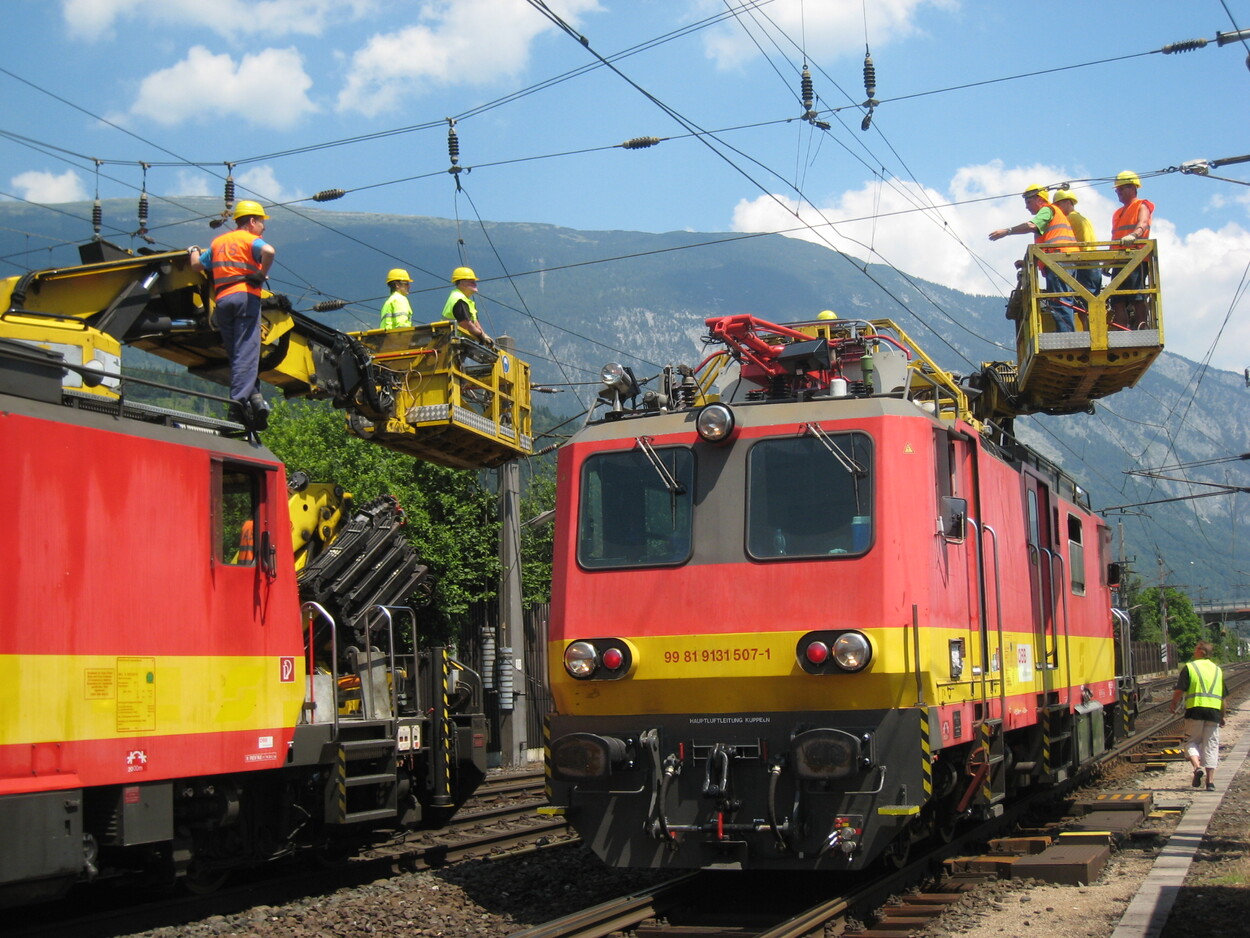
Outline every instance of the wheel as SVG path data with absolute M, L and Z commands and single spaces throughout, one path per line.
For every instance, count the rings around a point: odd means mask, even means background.
M 180 881 L 182 888 L 192 895 L 201 896 L 209 895 L 215 892 L 223 886 L 230 876 L 230 870 L 203 866 L 193 863 L 188 869 L 186 874 Z
M 892 870 L 900 869 L 906 865 L 910 855 L 911 840 L 906 831 L 901 831 L 898 835 L 886 848 L 881 857 L 882 864 Z

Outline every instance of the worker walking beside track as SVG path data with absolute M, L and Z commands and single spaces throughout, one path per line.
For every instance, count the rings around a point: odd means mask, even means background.
M 1214 790 L 1214 774 L 1218 763 L 1219 745 L 1219 728 L 1225 724 L 1225 685 L 1222 669 L 1209 658 L 1213 647 L 1209 642 L 1201 641 L 1194 646 L 1193 660 L 1182 666 L 1174 690 L 1171 709 L 1175 714 L 1183 697 L 1187 754 L 1194 770 L 1192 784 L 1194 788 L 1202 787 L 1205 769 L 1206 791 Z
M 387 283 L 392 292 L 381 308 L 381 317 L 380 328 L 387 329 L 409 328 L 412 324 L 412 312 L 408 296 L 411 286 L 411 278 L 406 270 L 397 268 L 387 272 Z
M 260 203 L 242 199 L 233 212 L 237 228 L 215 238 L 206 252 L 195 246 L 187 249 L 192 269 L 209 273 L 214 294 L 215 318 L 230 365 L 230 418 L 253 431 L 267 429 L 268 407 L 259 388 L 261 290 L 276 255 L 274 247 L 262 239 L 268 217 Z
M 455 320 L 461 330 L 485 343 L 492 343 L 492 339 L 487 335 L 478 321 L 477 309 L 473 298 L 478 291 L 476 274 L 470 267 L 458 267 L 452 272 L 451 279 L 454 286 L 445 303 L 441 317 L 446 320 Z
M 1035 243 L 1044 245 L 1045 251 L 1069 253 L 1077 251 L 1073 230 L 1062 210 L 1050 203 L 1048 190 L 1040 185 L 1031 185 L 1022 193 L 1026 207 L 1033 214 L 1032 218 L 1009 228 L 993 230 L 988 239 L 995 241 L 1012 234 L 1033 234 Z M 1043 305 L 1051 313 L 1057 332 L 1071 332 L 1075 330 L 1071 303 L 1057 299 L 1043 300 Z M 1067 288 L 1059 276 L 1045 267 L 1045 283 L 1046 293 L 1064 292 Z

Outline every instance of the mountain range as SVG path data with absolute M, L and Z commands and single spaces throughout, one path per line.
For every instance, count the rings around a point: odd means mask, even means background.
M 698 364 L 707 352 L 701 341 L 707 317 L 746 312 L 777 323 L 810 318 L 827 308 L 846 318 L 891 318 L 943 367 L 966 375 L 983 361 L 1012 359 L 1013 325 L 1004 318 L 1004 298 L 971 295 L 918 280 L 885 265 L 868 264 L 821 246 L 776 235 L 693 232 L 582 231 L 541 224 L 467 222 L 421 216 L 364 214 L 300 207 L 295 211 L 274 207 L 266 237 L 278 250 L 270 288 L 287 294 L 303 312 L 326 300 L 348 301 L 341 310 L 311 315 L 348 332 L 376 327 L 388 269 L 405 266 L 414 279 L 411 299 L 416 319 L 439 317 L 453 266 L 473 266 L 481 283 L 479 310 L 488 333 L 513 337 L 521 357 L 532 363 L 535 382 L 556 392 L 537 401 L 566 417 L 581 413 L 595 396 L 600 365 L 612 359 L 631 366 L 641 379 L 672 363 Z M 1221 485 L 1250 488 L 1250 417 L 1250 392 L 1240 374 L 1206 368 L 1166 350 L 1137 386 L 1097 403 L 1094 414 L 1017 419 L 1016 435 L 1078 479 L 1096 509 L 1130 506 L 1107 514 L 1115 538 L 1114 549 L 1148 585 L 1164 582 L 1205 603 L 1250 596 L 1250 547 L 1241 543 L 1243 493 L 1203 497 Z M 92 238 L 90 204 L 49 207 L 0 201 L 0 274 L 77 263 L 76 245 Z M 177 205 L 157 203 L 147 227 L 157 250 L 206 243 L 215 235 L 206 218 L 220 212 L 220 201 L 182 197 Z M 121 219 L 134 212 L 134 204 L 109 200 L 103 204 L 103 238 L 126 248 L 148 247 Z M 1183 328 L 1183 298 L 1170 296 L 1163 282 L 1164 311 L 1178 318 L 1164 328 Z M 1149 470 L 1169 479 L 1127 474 Z

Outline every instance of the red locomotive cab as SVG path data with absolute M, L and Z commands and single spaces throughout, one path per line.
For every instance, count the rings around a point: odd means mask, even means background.
M 555 713 L 549 720 L 552 803 L 606 861 L 624 866 L 859 869 L 883 858 L 900 863 L 913 839 L 950 830 L 962 815 L 990 816 L 1020 788 L 1059 783 L 1103 748 L 1109 735 L 1102 711 L 1117 703 L 1107 584 L 1094 572 L 1103 528 L 1070 478 L 1017 443 L 986 440 L 972 418 L 960 387 L 885 334 L 885 322 L 775 329 L 793 340 L 783 345 L 752 339 L 753 323 L 732 317 L 713 326 L 733 343 L 760 389 L 730 401 L 622 413 L 582 429 L 560 455 L 549 657 Z
M 8 834 L 43 842 L 41 861 L 20 867 L 21 878 L 45 878 L 53 895 L 58 883 L 80 877 L 92 854 L 172 839 L 173 779 L 218 777 L 223 779 L 205 804 L 227 797 L 225 778 L 285 765 L 304 697 L 305 663 L 295 571 L 274 559 L 291 555 L 282 466 L 263 450 L 216 436 L 92 415 L 67 420 L 64 407 L 10 398 L 0 428 L 5 489 L 19 494 L 10 513 L 11 534 L 0 546 L 0 566 L 5 572 L 6 613 L 0 626 L 0 823 Z M 20 901 L 39 895 L 36 887 L 26 883 Z M 121 819 L 111 827 L 96 826 L 105 817 Z

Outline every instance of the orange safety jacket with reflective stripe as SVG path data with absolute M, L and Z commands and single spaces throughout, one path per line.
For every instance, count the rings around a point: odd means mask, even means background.
M 1113 213 L 1112 226 L 1112 239 L 1116 241 L 1137 229 L 1140 206 L 1145 205 L 1147 209 L 1147 219 L 1144 232 L 1140 237 L 1144 240 L 1150 238 L 1151 225 L 1154 207 L 1153 203 L 1142 199 L 1134 199 L 1127 205 L 1122 206 Z
M 1035 233 L 1033 243 L 1047 245 L 1044 249 L 1049 252 L 1071 253 L 1079 250 L 1072 226 L 1064 212 L 1047 201 L 1043 206 L 1050 208 L 1053 212 L 1051 220 L 1044 231 Z
M 254 523 L 252 519 L 246 519 L 243 524 L 240 533 L 239 546 L 234 563 L 239 564 L 249 564 L 253 562 L 254 556 Z
M 253 253 L 253 242 L 257 240 L 258 236 L 241 228 L 219 236 L 212 241 L 209 252 L 210 267 L 216 299 L 239 292 L 245 292 L 259 297 L 262 293 L 260 287 L 247 282 L 246 277 L 261 275 L 261 268 Z

